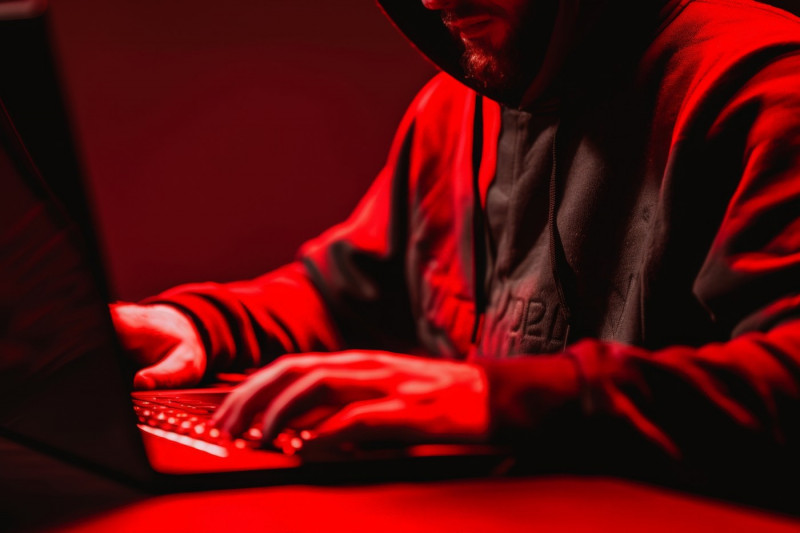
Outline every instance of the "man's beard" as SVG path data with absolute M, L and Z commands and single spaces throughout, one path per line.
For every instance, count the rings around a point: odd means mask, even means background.
M 516 43 L 507 43 L 502 49 L 492 49 L 475 43 L 462 41 L 463 50 L 461 63 L 467 78 L 473 81 L 479 88 L 489 92 L 498 92 L 503 93 L 519 89 L 519 84 L 523 82 L 522 59 L 519 50 L 513 45 Z
M 484 92 L 513 99 L 520 98 L 534 78 L 540 65 L 552 25 L 556 2 L 543 2 L 534 9 L 532 1 L 530 9 L 523 13 L 521 21 L 502 43 L 494 47 L 490 42 L 463 40 L 456 30 L 452 32 L 453 37 L 462 52 L 461 65 L 467 79 L 478 89 Z M 461 12 L 443 11 L 442 18 L 446 26 L 462 17 L 476 13 L 468 9 Z

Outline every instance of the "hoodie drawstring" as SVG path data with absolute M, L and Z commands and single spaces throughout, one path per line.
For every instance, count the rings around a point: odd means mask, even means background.
M 473 211 L 473 230 L 475 315 L 471 338 L 473 345 L 479 340 L 487 304 L 485 285 L 487 262 L 487 249 L 485 239 L 485 215 L 482 207 L 479 177 L 483 146 L 483 134 L 482 97 L 478 94 L 476 98 L 473 131 L 472 159 L 474 204 Z M 568 263 L 556 221 L 558 202 L 558 140 L 561 123 L 559 119 L 555 126 L 552 143 L 552 158 L 549 188 L 548 222 L 549 236 L 549 251 L 552 274 L 562 312 L 567 324 L 562 349 L 565 349 L 569 342 L 573 317 L 564 283 L 564 276 L 571 278 L 572 270 Z
M 484 317 L 487 304 L 485 285 L 487 262 L 487 252 L 485 240 L 485 221 L 482 207 L 480 183 L 480 170 L 483 148 L 483 97 L 477 93 L 475 103 L 473 133 L 472 155 L 473 193 L 473 247 L 474 257 L 473 262 L 475 306 L 475 317 L 471 337 L 471 341 L 474 345 L 480 337 Z
M 572 272 L 567 260 L 563 245 L 557 225 L 556 214 L 557 216 L 558 198 L 557 184 L 558 178 L 558 136 L 561 124 L 560 120 L 556 122 L 552 143 L 552 158 L 549 191 L 548 225 L 549 229 L 549 246 L 551 269 L 563 315 L 567 323 L 562 350 L 568 345 L 573 317 L 562 281 L 562 273 L 567 274 Z

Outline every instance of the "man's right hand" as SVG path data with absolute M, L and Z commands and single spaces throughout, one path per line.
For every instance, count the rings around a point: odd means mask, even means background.
M 134 385 L 136 389 L 154 389 L 186 387 L 196 385 L 203 377 L 206 367 L 206 357 L 199 334 L 190 320 L 176 309 L 165 305 L 142 305 L 123 303 L 110 305 L 112 320 L 123 348 L 129 352 L 134 360 L 142 368 L 135 374 Z

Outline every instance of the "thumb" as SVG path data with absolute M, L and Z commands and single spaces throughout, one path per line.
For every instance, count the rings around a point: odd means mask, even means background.
M 201 350 L 194 349 L 188 342 L 179 344 L 157 363 L 147 367 L 137 372 L 134 378 L 134 389 L 146 390 L 194 386 L 200 382 L 205 372 L 205 359 Z

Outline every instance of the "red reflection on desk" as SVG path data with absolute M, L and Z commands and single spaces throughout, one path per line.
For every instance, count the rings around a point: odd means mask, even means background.
M 346 487 L 282 487 L 186 494 L 158 497 L 105 514 L 61 530 L 74 533 L 164 531 L 340 531 L 373 533 L 377 531 L 521 531 L 564 532 L 612 531 L 616 533 L 711 531 L 779 533 L 800 531 L 800 520 L 648 486 L 610 479 L 556 477 L 529 479 L 492 479 L 413 484 L 398 484 Z

